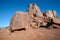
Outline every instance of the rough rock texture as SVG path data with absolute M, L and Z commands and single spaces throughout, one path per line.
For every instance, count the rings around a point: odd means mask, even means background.
M 51 25 L 54 24 L 55 27 L 56 24 L 60 27 L 59 23 L 60 25 L 60 19 L 58 18 L 57 17 L 56 11 L 52 10 L 50 10 L 46 11 L 42 14 L 39 8 L 36 4 L 30 4 L 28 7 L 28 8 L 27 12 L 16 12 L 14 16 L 12 17 L 10 25 L 10 30 L 20 29 L 24 28 L 27 29 L 31 27 L 32 28 L 47 27 L 45 28 L 55 28 Z M 58 27 L 57 26 L 57 28 L 58 28 Z
M 26 13 L 22 12 L 16 12 L 14 16 L 12 17 L 10 25 L 10 29 L 13 30 L 18 29 L 25 28 L 29 29 L 27 28 L 30 27 L 29 21 L 30 23 L 30 18 Z
M 59 30 L 60 26 L 60 18 L 57 18 L 57 16 L 56 11 L 52 10 L 49 10 L 45 12 L 42 14 L 39 9 L 39 7 L 35 4 L 30 4 L 28 8 L 28 11 L 26 12 L 16 12 L 13 16 L 10 23 L 10 26 L 6 28 L 1 28 L 0 31 L 0 40 L 60 40 L 60 28 Z M 49 28 L 51 29 L 48 29 Z M 55 28 L 56 28 L 56 29 L 55 30 Z
M 60 18 L 54 18 L 53 21 L 55 23 L 60 24 Z
M 47 17 L 53 18 L 57 17 L 56 11 L 52 10 L 46 10 L 48 11 L 44 11 L 46 12 L 42 14 L 45 15 Z
M 33 15 L 39 16 L 43 16 L 39 8 L 36 4 L 30 4 L 28 8 L 28 14 L 31 16 L 35 16 Z

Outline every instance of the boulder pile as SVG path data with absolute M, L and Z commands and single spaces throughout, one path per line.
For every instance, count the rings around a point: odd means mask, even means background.
M 10 24 L 10 29 L 11 31 L 20 29 L 21 31 L 22 29 L 25 30 L 31 28 L 36 28 L 34 29 L 43 27 L 46 28 L 60 28 L 60 18 L 57 17 L 57 14 L 55 10 L 48 10 L 43 13 L 40 11 L 39 7 L 35 4 L 29 4 L 27 12 L 19 12 L 19 11 L 15 13 L 15 14 L 12 18 Z

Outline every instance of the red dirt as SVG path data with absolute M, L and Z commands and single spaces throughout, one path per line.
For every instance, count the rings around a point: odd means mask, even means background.
M 47 29 L 43 28 L 35 29 L 31 29 L 24 31 L 25 30 L 19 31 L 14 31 L 13 34 L 12 32 L 10 36 L 9 33 L 8 28 L 6 29 L 7 28 L 3 28 L 1 29 L 0 30 L 0 40 L 60 40 L 60 29 Z

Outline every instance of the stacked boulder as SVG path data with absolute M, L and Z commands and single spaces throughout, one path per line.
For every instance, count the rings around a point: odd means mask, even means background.
M 12 18 L 10 24 L 10 30 L 17 30 L 15 29 L 19 30 L 17 29 L 22 29 L 25 28 L 23 29 L 36 28 L 44 27 L 48 28 L 59 28 L 60 26 L 60 20 L 57 16 L 56 11 L 52 10 L 45 11 L 44 13 L 41 12 L 39 8 L 36 4 L 30 4 L 28 7 L 28 8 L 27 12 L 16 12 L 14 16 Z M 59 27 L 57 27 L 57 26 L 58 26 Z

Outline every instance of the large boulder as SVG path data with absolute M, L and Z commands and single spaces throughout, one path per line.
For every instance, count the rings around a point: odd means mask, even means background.
M 60 24 L 60 19 L 58 18 L 57 17 L 56 11 L 52 10 L 50 10 L 46 11 L 42 14 L 39 8 L 36 4 L 30 4 L 28 8 L 28 11 L 26 12 L 16 12 L 14 16 L 12 18 L 10 24 L 10 30 L 22 29 L 23 28 L 27 29 L 31 27 L 34 28 L 39 28 L 40 26 L 44 26 L 44 27 L 48 25 L 48 26 L 52 24 L 53 24 L 52 21 L 56 24 Z
M 12 18 L 10 24 L 10 30 L 21 29 L 22 28 L 26 28 L 26 29 L 30 27 L 30 23 L 28 22 L 30 22 L 30 18 L 27 13 L 21 12 L 16 12 L 14 16 Z
M 34 16 L 43 16 L 43 15 L 40 10 L 39 7 L 35 4 L 30 4 L 28 8 L 28 14 L 33 17 Z
M 48 10 L 44 12 L 43 15 L 47 17 L 54 18 L 58 17 L 57 16 L 56 11 L 52 10 Z

